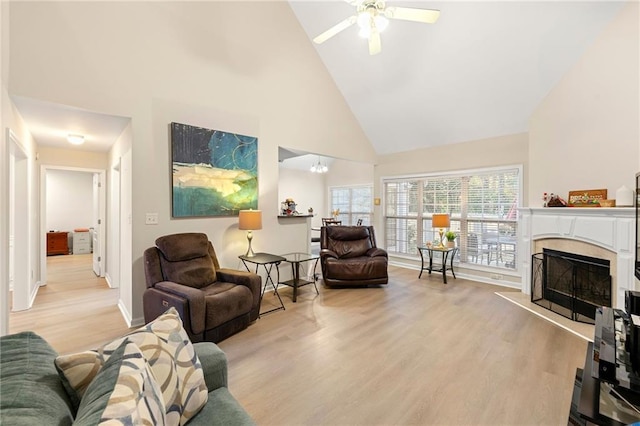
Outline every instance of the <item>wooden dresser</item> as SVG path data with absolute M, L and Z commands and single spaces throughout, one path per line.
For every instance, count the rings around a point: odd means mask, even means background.
M 68 238 L 68 232 L 47 232 L 47 256 L 52 255 L 69 255 Z

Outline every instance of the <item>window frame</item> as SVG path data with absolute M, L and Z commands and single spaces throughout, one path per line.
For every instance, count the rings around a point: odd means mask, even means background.
M 416 214 L 411 216 L 388 215 L 387 205 L 389 194 L 387 190 L 387 184 L 397 182 L 405 182 L 413 180 L 419 182 L 418 186 L 423 186 L 428 179 L 460 178 L 505 173 L 512 171 L 517 171 L 517 188 L 516 207 L 522 207 L 524 180 L 522 164 L 509 165 L 440 172 L 424 173 L 390 176 L 384 176 L 380 178 L 382 197 L 382 208 L 383 242 L 390 256 L 399 258 L 416 259 L 420 258 L 417 248 L 418 245 L 429 241 L 429 234 L 435 239 L 439 238 L 437 230 L 427 227 L 433 213 L 451 213 L 447 211 L 436 211 L 429 213 L 424 212 L 422 200 L 423 196 L 422 189 L 418 187 Z M 510 267 L 496 265 L 472 263 L 468 261 L 466 246 L 461 247 L 459 236 L 456 244 L 459 248 L 455 262 L 471 269 L 488 269 L 519 273 L 519 266 L 517 258 L 518 248 L 518 231 L 519 223 L 517 210 L 514 219 L 485 217 L 472 217 L 467 214 L 468 202 L 461 202 L 459 214 L 451 215 L 451 229 L 459 232 L 464 221 L 469 230 L 468 224 L 473 223 L 484 229 L 489 225 L 493 225 L 500 229 L 502 224 L 509 224 L 516 231 L 509 240 L 513 247 L 513 259 Z M 389 250 L 388 227 L 389 219 L 411 221 L 415 221 L 415 244 L 407 240 L 404 252 Z M 466 261 L 461 261 L 462 257 Z
M 373 184 L 359 184 L 355 185 L 336 185 L 328 187 L 328 205 L 330 214 L 334 210 L 333 197 L 333 190 L 349 190 L 349 211 L 343 211 L 342 209 L 337 217 L 337 219 L 342 221 L 342 225 L 356 225 L 357 219 L 364 217 L 368 218 L 368 221 L 363 219 L 363 225 L 373 225 L 374 207 L 373 195 L 374 191 Z M 365 188 L 369 189 L 369 212 L 356 212 L 352 211 L 353 201 L 353 190 Z

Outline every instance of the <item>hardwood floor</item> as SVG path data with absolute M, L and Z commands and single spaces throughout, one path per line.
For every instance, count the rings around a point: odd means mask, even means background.
M 9 325 L 11 333 L 28 330 L 34 330 L 43 337 L 61 354 L 71 353 L 94 348 L 130 331 L 117 306 L 119 290 L 109 288 L 104 278 L 97 277 L 92 270 L 92 254 L 75 255 L 51 256 L 47 257 L 47 285 L 40 287 L 33 306 L 30 310 L 11 313 Z
M 319 285 L 319 296 L 310 285 L 301 289 L 295 304 L 291 301 L 291 287 L 279 288 L 287 309 L 265 315 L 245 330 L 219 343 L 229 359 L 229 389 L 259 425 L 566 425 L 576 367 L 583 366 L 587 344 L 585 340 L 517 306 L 494 293 L 505 289 L 461 279 L 450 279 L 445 286 L 438 274 L 417 280 L 418 271 L 390 267 L 390 285 L 378 288 L 330 289 Z M 31 328 L 45 336 L 58 351 L 73 351 L 95 346 L 94 341 L 106 341 L 127 331 L 114 302 L 106 302 L 116 293 L 87 280 L 86 285 L 95 287 L 94 296 L 80 289 L 83 279 L 73 283 L 51 286 L 37 298 L 46 298 L 50 308 L 35 306 L 37 319 Z M 14 313 L 11 317 L 11 328 L 28 325 L 15 320 L 35 313 Z M 267 293 L 264 303 L 272 303 L 273 294 Z

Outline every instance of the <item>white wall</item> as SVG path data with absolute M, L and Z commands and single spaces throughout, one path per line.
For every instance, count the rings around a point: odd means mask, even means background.
M 46 175 L 46 231 L 53 230 L 71 232 L 77 228 L 90 228 L 94 226 L 93 221 L 93 173 L 68 170 L 47 170 Z
M 311 226 L 316 227 L 321 226 L 321 217 L 326 217 L 327 205 L 327 197 L 326 180 L 327 174 L 319 174 L 301 170 L 289 169 L 280 166 L 278 189 L 279 195 L 278 200 L 281 202 L 288 198 L 293 198 L 297 205 L 298 212 L 302 214 L 308 214 L 309 207 L 313 208 L 314 217 L 311 218 Z M 279 212 L 280 206 L 278 204 L 276 212 Z
M 174 232 L 205 231 L 216 247 L 222 265 L 235 267 L 246 243 L 244 232 L 237 231 L 237 218 L 230 217 L 173 220 L 170 215 L 171 204 L 168 124 L 173 121 L 256 136 L 259 140 L 259 208 L 274 213 L 263 217 L 263 237 L 255 241 L 257 250 L 276 252 L 304 247 L 290 247 L 290 228 L 279 224 L 275 213 L 279 208 L 277 145 L 313 152 L 374 163 L 375 153 L 286 2 L 12 2 L 11 49 L 11 93 L 103 113 L 132 117 L 131 179 L 132 263 L 131 317 L 135 321 L 142 317 L 142 294 L 145 288 L 142 253 L 159 236 Z M 160 223 L 154 226 L 144 226 L 145 213 L 158 212 Z
M 638 2 L 628 2 L 578 61 L 553 89 L 535 111 L 530 120 L 530 132 L 529 159 L 531 167 L 529 205 L 534 207 L 542 205 L 542 192 L 552 192 L 567 197 L 568 191 L 607 188 L 609 198 L 615 198 L 616 189 L 623 185 L 633 189 L 635 175 L 640 169 L 640 42 Z
M 5 124 L 7 120 L 5 111 L 7 107 L 9 98 L 7 93 L 9 44 L 9 2 L 0 2 L 0 125 L 0 139 L 2 148 L 0 148 L 0 206 L 4 206 L 0 215 L 0 242 L 9 241 L 10 233 L 9 217 L 7 209 L 9 204 L 9 177 L 7 167 L 9 161 L 8 157 Z M 9 300 L 9 246 L 3 242 L 0 248 L 0 336 L 8 333 L 9 306 L 8 302 L 1 302 Z
M 67 149 L 44 146 L 38 146 L 37 150 L 39 158 L 39 163 L 45 166 L 62 167 L 69 167 L 89 169 L 97 169 L 104 170 L 108 168 L 108 158 L 107 153 L 99 152 L 84 151 L 75 149 Z

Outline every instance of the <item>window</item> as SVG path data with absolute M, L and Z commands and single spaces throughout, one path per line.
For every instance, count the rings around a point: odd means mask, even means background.
M 373 211 L 372 204 L 372 195 L 373 191 L 372 186 L 355 186 L 353 187 L 334 187 L 330 188 L 330 210 L 333 212 L 339 209 L 338 220 L 341 220 L 343 225 L 356 225 L 359 219 L 362 219 L 362 225 L 372 225 L 372 215 Z
M 434 213 L 448 213 L 451 218 L 450 230 L 458 234 L 456 245 L 459 250 L 456 256 L 459 262 L 511 269 L 516 268 L 517 238 L 517 209 L 520 200 L 521 174 L 520 166 L 501 169 L 488 169 L 442 175 L 426 175 L 395 179 L 385 179 L 383 183 L 384 195 L 385 248 L 391 254 L 418 256 L 417 247 L 431 241 L 439 242 L 438 231 L 431 226 L 431 218 Z

